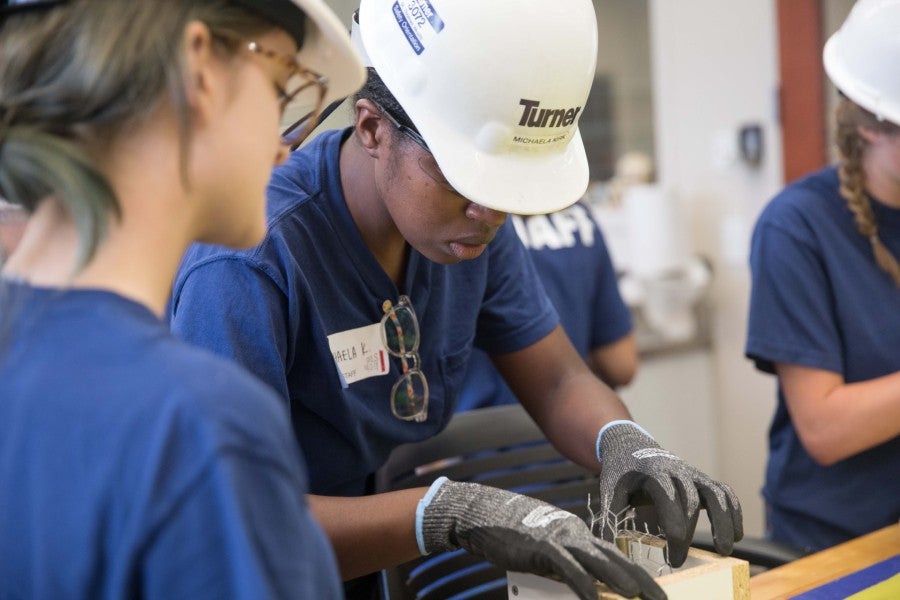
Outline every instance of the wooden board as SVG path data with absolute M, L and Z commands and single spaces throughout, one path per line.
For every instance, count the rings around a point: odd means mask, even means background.
M 690 549 L 684 565 L 674 570 L 665 566 L 662 557 L 662 542 L 650 544 L 645 540 L 639 544 L 631 543 L 632 559 L 653 575 L 656 581 L 666 592 L 669 600 L 696 600 L 700 598 L 715 598 L 719 600 L 750 600 L 749 573 L 749 563 L 743 560 L 727 557 L 695 548 Z M 578 598 L 565 584 L 555 580 L 522 573 L 508 573 L 508 592 L 510 600 L 570 600 Z M 597 582 L 598 600 L 625 600 L 622 596 L 611 591 L 606 585 Z

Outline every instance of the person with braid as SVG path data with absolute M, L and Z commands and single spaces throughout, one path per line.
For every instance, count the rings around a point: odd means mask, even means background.
M 777 375 L 778 403 L 769 434 L 769 457 L 763 493 L 766 501 L 767 538 L 813 552 L 897 522 L 900 517 L 900 310 L 900 158 L 900 86 L 894 70 L 900 55 L 895 33 L 900 30 L 900 4 L 883 0 L 860 0 L 824 48 L 825 70 L 842 95 L 836 113 L 839 162 L 787 186 L 761 213 L 753 234 L 750 259 L 752 284 L 746 354 L 760 370 Z

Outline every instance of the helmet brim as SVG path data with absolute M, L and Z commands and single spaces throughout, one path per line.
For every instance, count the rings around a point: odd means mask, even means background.
M 589 182 L 588 161 L 579 129 L 575 129 L 570 140 L 562 151 L 551 153 L 531 153 L 526 150 L 514 150 L 510 152 L 488 152 L 473 145 L 471 141 L 440 120 L 427 117 L 418 119 L 417 127 L 428 142 L 437 163 L 447 180 L 463 197 L 482 206 L 511 214 L 528 215 L 551 213 L 570 206 L 585 195 Z
M 344 26 L 330 8 L 321 0 L 285 0 L 285 3 L 299 7 L 307 16 L 303 37 L 304 42 L 296 57 L 302 66 L 326 77 L 328 81 L 324 101 L 325 105 L 347 97 L 357 91 L 365 83 L 366 72 L 361 59 L 351 43 L 348 28 Z M 313 110 L 316 99 L 302 92 L 286 108 L 284 122 L 291 123 Z

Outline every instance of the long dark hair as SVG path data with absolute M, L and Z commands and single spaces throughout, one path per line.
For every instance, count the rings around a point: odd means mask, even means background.
M 15 13 L 0 20 L 0 149 L 0 196 L 30 213 L 48 196 L 53 196 L 70 215 L 79 233 L 79 249 L 75 264 L 76 271 L 90 261 L 104 237 L 111 218 L 120 218 L 120 207 L 114 193 L 94 158 L 106 151 L 109 141 L 140 123 L 164 97 L 171 101 L 179 118 L 183 177 L 187 183 L 186 151 L 189 140 L 189 121 L 179 35 L 191 19 L 206 22 L 215 37 L 217 50 L 227 57 L 237 52 L 237 43 L 228 40 L 245 38 L 274 28 L 271 22 L 226 0 L 160 0 L 135 2 L 131 0 L 71 0 L 48 8 Z

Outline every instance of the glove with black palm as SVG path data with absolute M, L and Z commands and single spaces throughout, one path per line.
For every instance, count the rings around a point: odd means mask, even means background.
M 419 506 L 417 513 L 417 533 L 420 549 L 425 553 L 462 548 L 493 563 L 506 570 L 544 575 L 556 575 L 571 587 L 582 600 L 597 600 L 596 578 L 620 594 L 627 597 L 639 596 L 647 600 L 663 600 L 667 596 L 646 571 L 629 560 L 613 545 L 594 536 L 586 524 L 574 514 L 533 498 L 480 484 L 455 482 L 442 478 L 435 482 Z
M 659 523 L 667 542 L 669 563 L 676 568 L 684 563 L 701 508 L 706 508 L 711 524 L 716 552 L 725 555 L 731 554 L 734 542 L 743 537 L 741 504 L 728 484 L 716 481 L 675 455 L 661 448 L 647 432 L 631 421 L 614 421 L 603 428 L 598 436 L 597 454 L 602 463 L 600 500 L 601 516 L 621 515 L 629 505 L 637 506 L 649 499 L 654 506 Z M 604 539 L 610 539 L 614 532 L 609 526 L 603 526 Z

